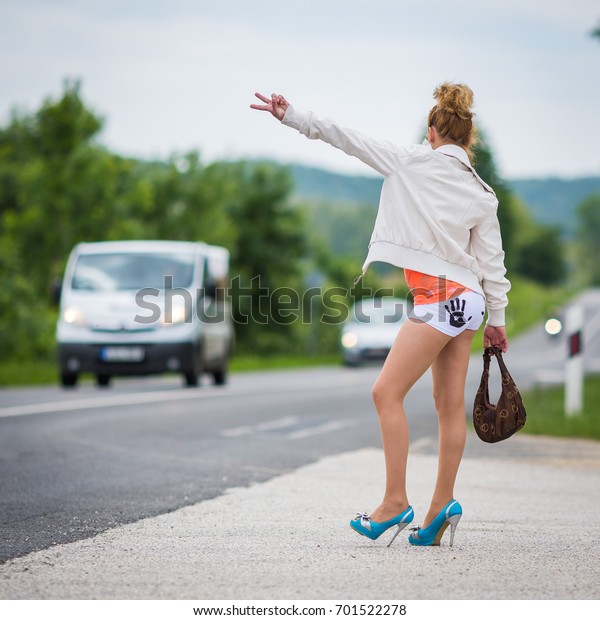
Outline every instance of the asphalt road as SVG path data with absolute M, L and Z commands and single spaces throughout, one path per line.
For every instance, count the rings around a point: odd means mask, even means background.
M 197 389 L 182 389 L 177 379 L 121 380 L 108 390 L 86 385 L 72 392 L 53 387 L 1 390 L 0 395 L 0 562 L 53 546 L 89 538 L 118 526 L 163 514 L 220 496 L 228 489 L 244 487 L 289 473 L 327 456 L 380 446 L 380 437 L 369 392 L 379 370 L 375 367 L 352 369 L 340 368 L 234 374 L 229 385 L 221 388 L 206 385 Z M 564 358 L 564 340 L 550 340 L 538 327 L 512 343 L 506 362 L 522 389 L 557 372 Z M 412 444 L 421 454 L 435 454 L 436 419 L 431 400 L 429 375 L 424 377 L 410 394 L 407 404 Z M 533 445 L 509 441 L 499 447 L 470 442 L 466 455 L 476 458 L 509 458 L 527 450 L 527 458 L 548 458 L 544 449 L 537 455 Z M 586 342 L 587 363 L 594 366 L 600 348 L 596 334 Z M 472 361 L 467 393 L 472 396 L 482 368 L 476 356 Z M 594 321 L 598 298 L 595 293 L 584 300 Z
M 73 394 L 49 387 L 21 393 L 28 404 L 0 406 L 0 420 L 0 462 L 2 539 L 0 543 L 0 557 L 2 561 L 42 548 L 83 538 L 120 524 L 163 513 L 219 495 L 227 488 L 245 486 L 292 470 L 329 453 L 378 444 L 378 432 L 370 413 L 369 388 L 376 370 L 347 371 L 335 368 L 306 371 L 239 374 L 232 377 L 230 385 L 220 388 L 206 385 L 198 389 L 181 389 L 179 380 L 122 381 L 109 391 L 87 386 Z M 19 395 L 11 391 L 10 401 Z

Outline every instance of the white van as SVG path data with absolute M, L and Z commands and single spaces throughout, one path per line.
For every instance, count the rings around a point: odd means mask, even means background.
M 227 377 L 228 362 L 234 347 L 234 333 L 229 304 L 224 293 L 228 278 L 229 254 L 225 248 L 193 242 L 155 241 L 117 241 L 79 244 L 73 250 L 68 261 L 60 293 L 60 310 L 56 333 L 57 337 L 61 383 L 65 386 L 75 386 L 81 373 L 88 372 L 95 374 L 98 385 L 107 386 L 112 376 L 181 372 L 188 386 L 198 385 L 203 372 L 211 373 L 215 384 L 225 384 Z

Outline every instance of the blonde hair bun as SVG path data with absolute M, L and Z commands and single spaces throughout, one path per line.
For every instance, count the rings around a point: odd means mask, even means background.
M 453 84 L 448 82 L 444 82 L 436 88 L 433 94 L 437 101 L 437 106 L 438 110 L 448 111 L 455 114 L 465 120 L 470 120 L 473 115 L 470 109 L 473 105 L 473 92 L 470 87 L 464 84 Z

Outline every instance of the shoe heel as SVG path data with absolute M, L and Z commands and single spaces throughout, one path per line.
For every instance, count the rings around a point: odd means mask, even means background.
M 409 524 L 404 522 L 405 523 L 398 523 L 396 531 L 387 546 L 388 548 L 391 546 L 398 534 Z
M 450 525 L 451 529 L 450 545 L 452 548 L 455 533 L 458 523 L 460 520 L 462 516 L 462 514 L 457 514 L 448 518 L 447 521 Z

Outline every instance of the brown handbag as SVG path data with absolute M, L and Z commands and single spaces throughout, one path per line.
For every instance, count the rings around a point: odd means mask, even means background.
M 498 442 L 508 438 L 524 426 L 526 419 L 526 411 L 519 390 L 507 369 L 502 357 L 501 349 L 494 347 L 487 347 L 483 353 L 484 367 L 479 388 L 474 401 L 473 418 L 474 427 L 477 434 L 483 441 L 490 443 Z M 490 361 L 493 354 L 496 358 L 500 368 L 502 379 L 502 392 L 496 405 L 489 403 L 489 392 L 488 388 Z

